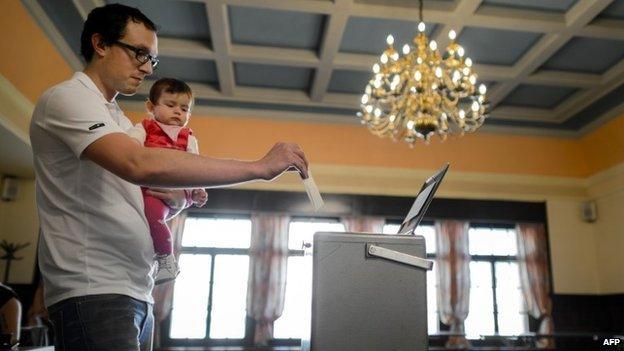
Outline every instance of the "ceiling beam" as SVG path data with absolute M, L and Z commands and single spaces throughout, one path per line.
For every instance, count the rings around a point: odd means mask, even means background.
M 35 19 L 53 44 L 74 72 L 75 71 L 80 71 L 84 68 L 84 64 L 78 55 L 76 55 L 60 32 L 56 27 L 52 21 L 39 4 L 37 0 L 22 0 L 22 3 L 25 7 Z
M 578 30 L 589 22 L 609 4 L 612 0 L 598 0 L 594 1 L 582 1 L 578 2 L 564 15 L 566 30 L 561 33 L 549 33 L 544 35 L 514 66 L 516 73 L 513 80 L 508 81 L 496 86 L 490 94 L 489 99 L 493 106 L 497 105 L 527 77 L 536 70 L 562 47 L 572 38 L 574 32 Z
M 219 82 L 219 86 L 224 95 L 232 95 L 235 87 L 235 81 L 233 65 L 230 55 L 230 45 L 231 47 L 229 18 L 227 12 L 227 7 L 223 1 L 215 0 L 207 0 L 205 4 L 208 18 L 212 45 L 214 52 L 214 59 L 216 62 L 217 73 Z
M 322 101 L 328 89 L 333 69 L 332 69 L 334 60 L 339 50 L 342 40 L 344 32 L 351 10 L 353 0 L 336 0 L 335 7 L 326 23 L 320 52 L 320 61 L 317 69 L 315 73 L 311 88 L 310 94 L 312 101 Z

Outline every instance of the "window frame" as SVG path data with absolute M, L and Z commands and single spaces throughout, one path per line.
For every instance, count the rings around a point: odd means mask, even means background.
M 291 216 L 288 226 L 289 230 L 288 236 L 289 235 L 288 239 L 290 239 L 290 226 L 292 222 L 310 222 L 333 223 L 342 223 L 340 219 L 335 217 L 307 216 Z M 300 346 L 303 339 L 297 338 L 271 338 L 268 342 L 269 346 Z M 288 248 L 288 258 L 293 257 L 301 257 L 305 255 L 305 249 L 298 250 Z
M 164 346 L 249 346 L 253 345 L 253 331 L 255 326 L 254 319 L 247 317 L 245 319 L 245 330 L 244 337 L 240 339 L 233 339 L 211 338 L 210 335 L 211 318 L 214 282 L 215 264 L 217 255 L 233 255 L 250 256 L 250 248 L 221 248 L 209 247 L 183 246 L 180 251 L 180 256 L 186 254 L 194 255 L 199 254 L 211 256 L 211 263 L 209 272 L 206 278 L 209 279 L 209 287 L 206 322 L 206 336 L 202 339 L 170 338 L 173 304 L 171 304 L 167 318 L 162 322 L 162 331 L 161 340 Z M 238 214 L 221 214 L 190 212 L 186 219 L 222 219 L 226 220 L 233 219 L 242 219 L 251 220 L 251 216 Z
M 496 263 L 501 262 L 514 262 L 518 263 L 518 255 L 474 255 L 470 254 L 470 262 L 485 262 L 489 263 L 491 276 L 490 277 L 492 284 L 492 297 L 493 311 L 492 316 L 494 319 L 494 335 L 499 335 L 499 329 L 498 308 L 499 302 L 497 298 Z M 493 223 L 469 223 L 469 229 L 497 229 L 514 230 L 516 236 L 519 234 L 515 230 L 515 225 L 509 224 Z M 526 310 L 523 314 L 527 316 L 527 332 L 531 331 L 531 317 Z M 468 339 L 474 341 L 481 340 L 479 339 Z

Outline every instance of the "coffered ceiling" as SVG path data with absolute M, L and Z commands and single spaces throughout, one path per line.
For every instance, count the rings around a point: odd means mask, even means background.
M 359 98 L 371 75 L 371 67 L 385 46 L 385 37 L 392 33 L 398 46 L 412 39 L 418 19 L 418 2 L 413 0 L 211 0 L 198 1 L 166 0 L 121 0 L 111 1 L 138 7 L 159 26 L 159 51 L 161 63 L 153 78 L 171 76 L 190 82 L 197 98 L 196 113 L 273 118 L 286 118 L 304 121 L 343 123 L 359 123 L 355 115 L 359 107 Z M 480 80 L 487 84 L 493 108 L 484 130 L 577 137 L 624 113 L 624 0 L 429 0 L 424 3 L 424 16 L 429 36 L 445 46 L 450 28 L 458 32 L 458 40 L 476 63 L 475 68 Z M 22 0 L 70 65 L 77 70 L 84 66 L 79 56 L 79 38 L 84 18 L 93 7 L 104 4 L 103 0 Z M 146 96 L 150 85 L 145 83 L 138 95 L 119 98 L 122 104 L 131 109 L 143 110 L 141 102 Z

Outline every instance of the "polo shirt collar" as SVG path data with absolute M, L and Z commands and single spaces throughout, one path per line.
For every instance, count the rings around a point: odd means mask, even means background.
M 88 75 L 81 71 L 77 71 L 72 78 L 77 80 L 90 90 L 94 92 L 99 96 L 107 103 L 115 103 L 115 98 L 112 99 L 114 100 L 109 101 L 105 98 L 103 94 Z

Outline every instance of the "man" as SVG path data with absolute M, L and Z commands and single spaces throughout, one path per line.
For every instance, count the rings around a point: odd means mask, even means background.
M 260 160 L 249 162 L 209 158 L 168 149 L 141 147 L 123 132 L 132 125 L 114 101 L 117 94 L 133 95 L 145 77 L 151 74 L 157 62 L 157 38 L 154 24 L 137 9 L 116 4 L 93 9 L 85 22 L 81 39 L 81 52 L 88 64 L 83 72 L 77 72 L 71 79 L 47 90 L 39 100 L 34 110 L 30 131 L 37 183 L 37 200 L 42 232 L 39 248 L 39 261 L 45 288 L 45 300 L 57 337 L 56 350 L 150 350 L 153 324 L 151 291 L 154 284 L 150 274 L 154 254 L 144 213 L 140 185 L 152 187 L 205 187 L 229 185 L 258 179 L 271 180 L 289 168 L 295 168 L 307 179 L 307 161 L 303 152 L 295 143 L 278 143 Z M 183 191 L 152 192 L 174 208 L 181 209 L 185 204 Z

